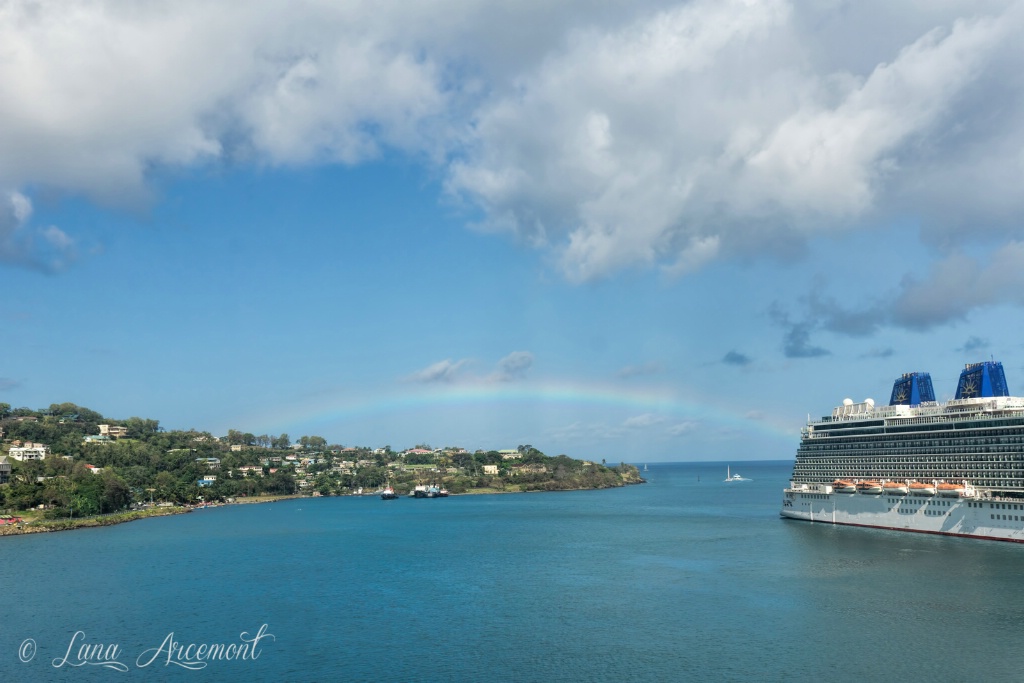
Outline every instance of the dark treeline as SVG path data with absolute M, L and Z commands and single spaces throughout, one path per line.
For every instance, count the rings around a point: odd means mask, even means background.
M 135 504 L 164 501 L 183 504 L 240 495 L 290 494 L 296 491 L 295 477 L 289 471 L 260 469 L 265 476 L 232 478 L 230 469 L 248 465 L 262 465 L 259 455 L 252 449 L 232 453 L 229 441 L 216 439 L 206 431 L 162 431 L 157 420 L 132 417 L 125 420 L 110 420 L 95 411 L 64 402 L 44 410 L 12 409 L 6 404 L 0 404 L 0 423 L 7 445 L 17 442 L 46 444 L 51 452 L 45 459 L 14 462 L 9 484 L 0 487 L 0 508 L 23 510 L 43 505 L 55 515 L 72 517 L 115 512 Z M 87 444 L 85 438 L 99 436 L 101 423 L 126 428 L 123 437 Z M 267 437 L 239 436 L 235 440 L 247 446 Z M 291 445 L 287 435 L 272 438 L 277 446 Z M 200 479 L 216 477 L 211 487 L 198 486 Z M 211 467 L 209 458 L 219 460 L 219 466 Z
M 625 465 L 608 467 L 563 456 L 550 457 L 529 445 L 521 446 L 511 456 L 493 451 L 467 452 L 459 448 L 433 449 L 421 444 L 415 450 L 427 452 L 394 453 L 389 446 L 375 450 L 331 445 L 320 436 L 303 436 L 293 442 L 288 435 L 257 435 L 231 430 L 222 439 L 201 431 L 164 431 L 156 420 L 135 417 L 112 421 L 95 411 L 69 403 L 51 405 L 47 410 L 14 409 L 0 402 L 0 423 L 7 449 L 16 442 L 45 444 L 51 451 L 45 459 L 14 462 L 9 484 L 0 486 L 0 509 L 23 510 L 44 506 L 49 517 L 75 517 L 115 512 L 129 507 L 162 502 L 190 504 L 261 495 L 287 495 L 299 492 L 322 495 L 338 495 L 374 490 L 389 483 L 402 492 L 420 483 L 435 483 L 459 494 L 474 489 L 532 491 L 611 487 L 641 481 L 635 467 Z M 100 437 L 101 424 L 118 433 L 114 438 Z

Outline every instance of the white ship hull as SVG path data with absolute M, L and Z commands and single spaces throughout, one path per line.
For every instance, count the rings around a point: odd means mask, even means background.
M 784 491 L 782 517 L 814 522 L 1005 541 L 1024 543 L 1024 502 L 997 499 L 980 496 L 969 498 L 949 498 L 933 496 L 849 493 L 834 493 L 829 486 L 791 488 Z

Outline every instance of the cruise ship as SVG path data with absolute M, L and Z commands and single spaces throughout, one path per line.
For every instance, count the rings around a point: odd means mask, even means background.
M 803 429 L 790 485 L 784 492 L 781 515 L 785 518 L 836 524 L 1024 543 L 1024 398 L 1009 396 L 1001 362 L 969 363 L 960 374 L 954 400 L 936 403 L 930 373 L 915 372 L 902 375 L 894 384 L 888 406 L 876 406 L 871 398 L 859 403 L 846 399 L 827 416 L 809 422 Z

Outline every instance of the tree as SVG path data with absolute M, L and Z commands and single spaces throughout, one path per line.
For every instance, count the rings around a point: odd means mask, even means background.
M 72 496 L 72 512 L 71 517 L 77 511 L 80 516 L 88 516 L 98 513 L 98 505 L 94 499 L 84 494 L 76 494 Z
M 289 495 L 294 493 L 296 489 L 296 485 L 293 476 L 289 473 L 280 470 L 277 472 L 266 476 L 263 481 L 265 492 L 270 494 Z
M 165 499 L 171 497 L 177 484 L 177 480 L 173 474 L 167 471 L 158 473 L 154 482 L 158 498 Z
M 123 509 L 128 506 L 131 501 L 131 492 L 126 483 L 119 477 L 112 472 L 108 471 L 104 471 L 101 476 L 103 484 L 101 502 L 101 512 L 111 512 Z
M 143 439 L 159 432 L 159 421 L 155 420 L 139 418 L 140 417 L 131 417 L 124 421 L 124 425 L 127 429 L 127 437 L 135 439 Z

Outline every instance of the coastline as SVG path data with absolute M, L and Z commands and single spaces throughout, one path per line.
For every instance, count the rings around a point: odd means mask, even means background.
M 177 506 L 128 511 L 101 516 L 76 519 L 35 520 L 21 523 L 0 525 L 0 536 L 9 536 L 67 531 L 116 525 L 148 518 L 190 513 L 196 510 L 234 505 L 259 504 L 311 497 L 298 494 L 286 495 L 260 496 L 238 498 L 228 502 L 222 502 L 193 506 Z M 501 489 L 494 488 L 472 489 L 452 496 L 466 495 L 524 494 L 535 493 L 552 493 L 574 491 L 602 490 L 646 483 L 645 479 L 640 478 L 635 481 L 626 481 L 620 486 L 542 489 L 534 489 L 524 490 L 517 486 Z M 378 495 L 374 494 L 362 494 L 363 497 Z
M 154 508 L 143 510 L 130 511 L 102 516 L 74 519 L 37 520 L 33 521 L 0 526 L 0 536 L 8 536 L 39 533 L 46 533 L 109 526 L 154 517 L 188 513 L 192 511 L 191 508 L 179 507 L 169 507 L 167 508 Z
M 282 495 L 278 496 L 263 496 L 239 499 L 229 503 L 218 503 L 200 506 L 180 506 L 152 508 L 115 513 L 108 515 L 76 519 L 37 520 L 14 524 L 7 524 L 0 526 L 0 536 L 9 536 L 40 533 L 47 533 L 116 525 L 149 518 L 190 513 L 195 510 L 229 505 L 270 503 L 282 500 L 305 497 L 298 495 Z

